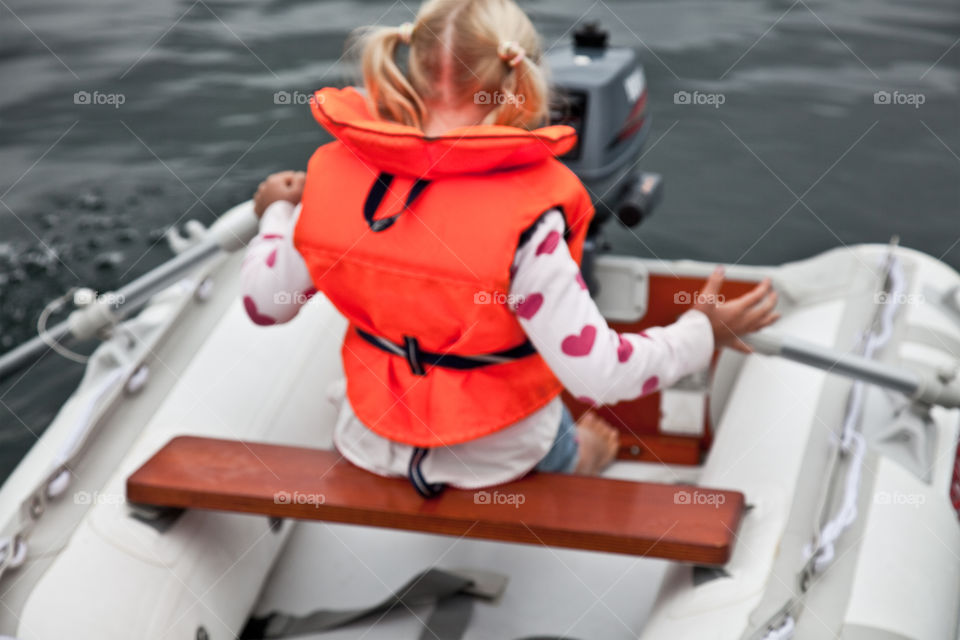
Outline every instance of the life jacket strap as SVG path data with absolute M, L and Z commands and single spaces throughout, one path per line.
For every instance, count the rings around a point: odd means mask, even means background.
M 383 350 L 406 359 L 413 375 L 426 375 L 425 365 L 442 367 L 451 369 L 468 370 L 494 364 L 502 364 L 535 354 L 536 350 L 529 340 L 511 348 L 492 353 L 468 356 L 462 356 L 446 353 L 435 353 L 421 349 L 416 338 L 404 335 L 404 344 L 397 344 L 380 336 L 376 336 L 357 327 L 356 332 L 367 342 Z
M 431 449 L 419 447 L 415 447 L 412 452 L 410 460 L 408 464 L 408 478 L 414 488 L 420 496 L 426 499 L 432 498 L 441 494 L 447 485 L 442 483 L 428 483 L 424 477 L 422 470 L 422 465 L 423 461 L 429 453 Z
M 404 205 L 399 211 L 392 215 L 378 219 L 374 218 L 377 210 L 380 206 L 394 179 L 392 174 L 381 172 L 372 186 L 364 203 L 363 215 L 368 226 L 374 232 L 382 232 L 389 228 L 403 212 L 407 210 L 422 193 L 431 182 L 423 179 L 416 180 L 409 192 Z

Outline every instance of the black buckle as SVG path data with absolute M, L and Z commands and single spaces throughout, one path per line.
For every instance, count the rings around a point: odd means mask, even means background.
M 414 375 L 426 375 L 425 366 L 435 366 L 458 370 L 468 370 L 514 360 L 536 354 L 536 350 L 529 339 L 514 347 L 489 354 L 474 356 L 462 356 L 446 353 L 434 353 L 421 349 L 416 337 L 404 336 L 403 344 L 397 344 L 355 327 L 357 334 L 367 342 L 379 349 L 406 359 Z

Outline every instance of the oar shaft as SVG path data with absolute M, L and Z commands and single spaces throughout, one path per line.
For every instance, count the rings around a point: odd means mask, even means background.
M 19 345 L 10 351 L 0 356 L 0 381 L 27 366 L 42 355 L 50 347 L 38 336 Z M 53 340 L 62 341 L 69 335 L 68 322 L 64 321 L 48 329 L 47 335 Z
M 838 352 L 797 338 L 765 331 L 748 337 L 744 340 L 758 353 L 785 358 L 789 360 L 900 392 L 919 401 L 950 407 L 960 406 L 960 387 L 956 380 L 942 380 L 934 376 L 924 376 L 916 372 L 896 367 L 857 355 Z
M 94 337 L 99 331 L 119 318 L 143 306 L 155 293 L 181 279 L 193 269 L 221 252 L 221 246 L 213 239 L 205 239 L 196 245 L 185 250 L 170 260 L 161 264 L 110 294 L 99 296 L 97 300 L 73 312 L 62 324 L 66 324 L 72 337 L 81 340 Z
M 768 355 L 778 356 L 830 372 L 858 379 L 873 384 L 896 390 L 911 396 L 916 393 L 920 385 L 918 376 L 913 372 L 895 368 L 889 365 L 857 355 L 838 352 L 804 340 L 768 332 L 751 335 L 746 340 L 755 351 Z
M 155 293 L 183 277 L 191 270 L 223 251 L 231 252 L 240 249 L 256 234 L 258 223 L 249 201 L 230 209 L 212 225 L 200 242 L 120 288 L 111 295 L 100 296 L 96 301 L 72 313 L 69 318 L 47 329 L 46 336 L 51 341 L 62 342 L 71 339 L 83 340 L 93 337 L 103 328 L 111 324 L 124 314 L 128 314 L 143 306 Z M 45 353 L 49 348 L 46 340 L 37 336 L 0 357 L 0 381 L 27 366 Z

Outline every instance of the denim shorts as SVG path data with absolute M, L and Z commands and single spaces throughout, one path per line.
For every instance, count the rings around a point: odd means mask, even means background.
M 557 434 L 551 448 L 535 468 L 540 471 L 549 472 L 572 473 L 576 465 L 579 446 L 573 417 L 565 405 L 562 410 L 561 420 Z

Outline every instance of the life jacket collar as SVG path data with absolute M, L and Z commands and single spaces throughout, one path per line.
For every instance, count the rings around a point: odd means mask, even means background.
M 577 135 L 572 127 L 557 124 L 532 130 L 496 125 L 480 125 L 457 128 L 439 136 L 428 137 L 416 127 L 380 120 L 370 114 L 365 97 L 354 87 L 341 89 L 325 88 L 316 92 L 310 105 L 315 119 L 363 161 L 380 172 L 430 180 L 442 177 L 505 170 L 539 162 L 565 153 L 575 146 Z

